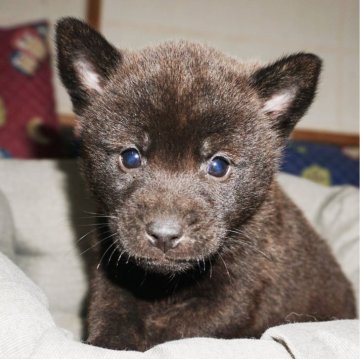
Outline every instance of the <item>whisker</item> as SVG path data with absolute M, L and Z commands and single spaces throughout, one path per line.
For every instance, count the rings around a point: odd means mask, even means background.
M 218 254 L 220 258 L 223 263 L 225 268 L 230 281 L 231 283 L 232 279 L 230 275 L 230 273 L 224 260 L 220 252 L 216 253 Z
M 231 243 L 235 244 L 239 244 L 245 246 L 250 249 L 264 256 L 267 260 L 272 261 L 273 261 L 273 258 L 269 255 L 258 248 L 257 243 L 250 240 L 250 239 L 247 235 L 247 234 L 239 230 L 228 230 L 228 232 L 229 232 L 241 235 L 247 239 L 251 241 L 251 242 L 247 242 L 239 238 L 224 237 L 226 241 L 231 240 Z
M 169 283 L 171 283 L 174 279 L 176 274 L 175 273 L 171 273 L 169 276 Z
M 197 262 L 197 265 L 200 273 L 201 273 L 200 260 L 199 258 L 196 258 Z
M 78 243 L 83 239 L 89 235 L 89 234 L 94 232 L 95 231 L 99 229 L 97 228 L 95 228 L 91 230 L 85 234 L 76 241 L 76 243 Z
M 113 233 L 113 234 L 104 238 L 99 241 L 98 241 L 93 245 L 82 252 L 81 251 L 80 256 L 82 255 L 91 249 L 95 247 L 104 241 L 111 237 L 116 235 L 118 233 Z
M 231 243 L 234 244 L 239 244 L 244 246 L 260 254 L 265 258 L 270 261 L 273 261 L 273 257 L 267 254 L 259 249 L 255 246 L 250 243 L 243 241 L 239 239 L 235 239 L 227 237 L 225 237 L 225 240 L 231 240 Z
M 92 233 L 98 229 L 96 228 L 93 229 L 89 231 L 78 239 L 76 242 L 77 243 L 78 243 L 87 236 L 91 233 Z
M 210 257 L 209 257 L 210 271 L 210 280 L 212 277 L 212 262 Z
M 241 244 L 244 245 L 258 253 L 264 256 L 267 260 L 271 261 L 274 259 L 272 258 L 268 255 L 256 247 L 251 245 L 251 244 L 247 242 L 241 241 Z
M 204 257 L 202 257 L 201 260 L 203 264 L 203 270 L 205 273 L 206 267 L 206 265 Z
M 117 246 L 116 245 L 110 256 L 109 255 L 108 264 L 108 266 L 110 262 L 112 257 L 116 251 L 117 250 Z
M 83 219 L 101 218 L 117 218 L 113 216 L 103 215 L 92 215 L 90 216 L 82 216 L 78 218 Z
M 102 223 L 87 223 L 85 224 L 80 224 L 76 225 L 79 227 L 94 226 L 104 226 L 105 228 L 106 224 Z
M 97 270 L 98 270 L 100 266 L 103 259 L 108 251 L 115 245 L 116 245 L 116 242 L 113 242 L 106 250 L 103 254 L 97 266 Z
M 118 265 L 120 261 L 122 256 L 125 252 L 125 250 L 122 250 L 120 253 L 118 258 L 117 261 L 116 267 L 118 268 Z
M 99 217 L 115 218 L 118 218 L 115 216 L 105 215 L 100 213 L 92 212 L 84 210 L 81 212 L 83 212 L 87 214 Z

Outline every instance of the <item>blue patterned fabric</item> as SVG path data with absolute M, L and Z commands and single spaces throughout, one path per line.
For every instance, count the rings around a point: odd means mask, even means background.
M 343 185 L 348 184 L 359 187 L 359 147 L 341 147 L 334 145 L 321 144 L 309 142 L 291 140 L 285 149 L 281 166 L 282 171 L 309 179 L 321 184 L 330 186 L 333 185 Z

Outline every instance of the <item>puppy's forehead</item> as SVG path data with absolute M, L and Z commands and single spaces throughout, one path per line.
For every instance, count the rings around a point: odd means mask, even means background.
M 212 133 L 231 129 L 234 118 L 238 121 L 240 116 L 245 112 L 252 95 L 248 80 L 248 74 L 252 71 L 252 67 L 242 65 L 233 59 L 204 46 L 182 42 L 177 44 L 169 43 L 153 48 L 148 48 L 138 52 L 124 54 L 124 59 L 112 83 L 111 91 L 117 101 L 116 105 L 125 117 L 136 117 L 137 125 L 142 124 L 147 133 L 156 132 L 160 135 L 175 132 L 179 135 L 189 136 L 189 132 L 202 136 Z

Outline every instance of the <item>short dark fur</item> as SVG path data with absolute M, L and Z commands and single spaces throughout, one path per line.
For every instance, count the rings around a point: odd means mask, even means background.
M 355 318 L 353 292 L 326 244 L 314 231 L 297 208 L 279 187 L 274 177 L 282 148 L 293 127 L 312 102 L 321 66 L 321 60 L 315 55 L 300 53 L 285 57 L 270 65 L 244 64 L 211 48 L 187 42 L 169 43 L 135 52 L 116 50 L 91 28 L 75 19 L 62 19 L 57 26 L 58 65 L 61 77 L 70 94 L 78 118 L 82 144 L 82 171 L 104 217 L 99 236 L 103 248 L 96 254 L 103 265 L 93 273 L 90 292 L 89 343 L 110 348 L 144 350 L 158 343 L 183 337 L 206 336 L 227 338 L 244 337 L 259 337 L 268 327 L 292 321 L 328 320 L 334 318 Z M 185 238 L 178 246 L 164 253 L 145 239 L 145 224 L 161 216 L 171 216 L 181 223 Z M 230 159 L 231 169 L 229 176 L 221 181 L 206 174 L 206 162 L 218 152 Z M 146 162 L 141 168 L 127 172 L 119 168 L 119 155 L 122 149 L 136 145 Z M 100 92 L 85 86 L 74 65 L 75 61 L 84 61 L 99 76 Z M 288 105 L 275 111 L 263 111 L 263 106 L 272 96 L 286 90 L 295 95 Z

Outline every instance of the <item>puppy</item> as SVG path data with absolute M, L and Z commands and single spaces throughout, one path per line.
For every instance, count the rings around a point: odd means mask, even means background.
M 299 53 L 288 56 L 266 66 L 244 63 L 206 46 L 185 42 L 171 42 L 137 51 L 118 51 L 98 33 L 77 19 L 65 18 L 57 24 L 58 65 L 61 78 L 70 95 L 78 121 L 77 128 L 81 138 L 82 171 L 103 217 L 98 235 L 97 258 L 101 265 L 93 274 L 90 288 L 89 327 L 88 343 L 106 348 L 144 350 L 162 342 L 185 337 L 204 336 L 224 338 L 258 337 L 269 327 L 292 321 L 329 320 L 335 318 L 355 318 L 355 310 L 352 289 L 326 244 L 315 232 L 298 209 L 280 188 L 275 179 L 282 148 L 294 126 L 313 101 L 322 61 L 313 54 Z

